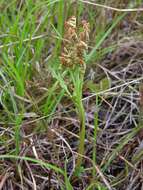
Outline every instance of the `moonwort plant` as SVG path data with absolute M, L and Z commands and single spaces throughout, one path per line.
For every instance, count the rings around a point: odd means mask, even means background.
M 80 26 L 78 28 L 77 26 L 76 19 L 75 15 L 70 18 L 65 23 L 65 29 L 63 41 L 61 54 L 60 57 L 60 72 L 56 72 L 52 70 L 53 76 L 58 80 L 60 85 L 71 99 L 75 106 L 77 111 L 80 123 L 79 141 L 78 150 L 78 154 L 76 162 L 76 166 L 75 171 L 79 171 L 81 167 L 82 163 L 82 155 L 84 155 L 84 151 L 85 131 L 85 112 L 82 100 L 82 93 L 84 78 L 84 76 L 86 68 L 86 64 L 84 60 L 85 54 L 87 50 L 87 44 L 89 40 L 89 23 L 85 20 L 82 21 Z

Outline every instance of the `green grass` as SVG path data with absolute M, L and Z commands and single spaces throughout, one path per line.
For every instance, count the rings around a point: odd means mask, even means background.
M 36 130 L 36 135 L 47 133 L 49 127 L 52 125 L 59 128 L 67 124 L 60 121 L 55 122 L 54 117 L 62 117 L 62 112 L 68 117 L 72 117 L 72 113 L 68 112 L 64 106 L 71 105 L 69 109 L 73 112 L 79 126 L 81 127 L 77 133 L 79 137 L 76 143 L 75 142 L 78 154 L 75 167 L 72 176 L 79 171 L 78 175 L 86 174 L 85 157 L 87 152 L 86 140 L 92 138 L 92 146 L 91 158 L 94 163 L 98 164 L 97 140 L 98 136 L 99 124 L 98 110 L 94 114 L 94 120 L 92 125 L 94 126 L 93 134 L 89 137 L 87 132 L 88 128 L 86 125 L 86 109 L 83 100 L 84 85 L 85 85 L 84 76 L 79 69 L 72 71 L 71 69 L 63 70 L 60 69 L 60 62 L 59 58 L 62 47 L 62 40 L 64 32 L 64 21 L 74 14 L 77 18 L 79 24 L 84 17 L 87 18 L 91 28 L 91 32 L 89 48 L 89 52 L 86 53 L 85 58 L 88 73 L 88 67 L 93 67 L 97 68 L 97 63 L 101 61 L 109 52 L 111 53 L 117 48 L 117 44 L 113 41 L 109 46 L 102 46 L 116 30 L 120 32 L 119 24 L 128 16 L 127 12 L 113 15 L 112 21 L 108 21 L 100 15 L 100 8 L 87 5 L 78 0 L 75 4 L 71 1 L 59 0 L 31 0 L 23 1 L 10 0 L 0 0 L 0 34 L 0 102 L 2 107 L 0 111 L 0 122 L 5 130 L 9 129 L 12 134 L 5 138 L 0 134 L 0 142 L 3 146 L 7 144 L 7 141 L 12 141 L 12 145 L 6 149 L 6 153 L 1 155 L 0 158 L 4 163 L 7 160 L 22 160 L 53 170 L 57 179 L 62 181 L 60 187 L 62 189 L 74 189 L 74 182 L 72 185 L 72 178 L 69 174 L 69 172 L 64 170 L 59 163 L 59 167 L 54 163 L 48 163 L 40 159 L 35 159 L 33 154 L 33 157 L 24 156 L 20 156 L 25 140 L 23 136 L 22 128 L 26 122 L 37 120 L 38 122 L 34 122 L 34 128 L 31 133 L 32 135 Z M 112 162 L 123 148 L 133 138 L 140 128 L 138 127 L 121 139 L 115 149 L 107 154 L 107 161 L 102 165 L 99 164 L 99 168 L 105 177 L 107 169 L 111 166 Z M 89 183 L 86 188 L 87 190 L 94 189 L 102 190 L 107 189 L 106 184 L 100 179 L 98 171 L 91 164 L 90 176 Z M 97 84 L 93 83 L 89 86 L 90 92 L 95 93 L 99 90 L 104 91 L 109 84 L 102 87 L 96 88 L 102 81 Z M 98 109 L 102 101 L 102 97 L 97 96 L 94 102 L 94 106 Z M 26 118 L 25 115 L 29 113 L 35 113 L 38 118 Z M 67 83 L 67 77 L 74 89 L 72 93 L 70 87 Z M 139 0 L 135 3 L 139 6 L 143 3 Z M 108 78 L 105 78 L 105 83 L 108 83 Z M 52 146 L 56 149 L 57 144 Z M 103 4 L 108 1 L 102 1 Z M 102 21 L 102 25 L 98 24 Z M 83 168 L 83 172 L 79 172 Z M 79 184 L 81 179 L 79 176 Z M 71 127 L 74 127 L 72 122 Z M 24 169 L 21 167 L 21 171 Z M 68 143 L 70 144 L 70 139 Z
M 67 189 L 71 190 L 73 189 L 68 179 L 65 171 L 60 168 L 57 167 L 51 164 L 44 162 L 41 160 L 36 159 L 28 157 L 22 157 L 14 155 L 0 155 L 0 159 L 7 159 L 18 160 L 22 160 L 27 161 L 38 164 L 42 167 L 43 167 L 54 170 L 55 172 L 60 174 L 64 176 L 65 181 L 65 185 Z

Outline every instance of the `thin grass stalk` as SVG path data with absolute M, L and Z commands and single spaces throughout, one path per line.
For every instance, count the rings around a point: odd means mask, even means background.
M 97 110 L 94 115 L 94 134 L 93 138 L 94 138 L 93 150 L 93 154 L 92 158 L 94 163 L 96 164 L 96 143 L 97 137 L 98 123 L 98 110 Z M 92 171 L 93 178 L 93 180 L 96 174 L 96 171 L 94 167 L 93 169 L 93 173 Z M 98 94 L 96 97 L 96 109 L 98 109 Z

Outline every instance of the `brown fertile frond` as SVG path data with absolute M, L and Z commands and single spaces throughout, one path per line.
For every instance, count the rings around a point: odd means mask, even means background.
M 65 32 L 64 37 L 62 50 L 60 58 L 62 65 L 69 67 L 77 65 L 83 65 L 84 63 L 84 50 L 85 52 L 88 48 L 87 44 L 89 40 L 89 32 L 90 32 L 89 28 L 89 24 L 88 22 L 84 20 L 81 22 L 82 26 L 82 32 L 79 32 L 78 34 L 78 30 L 75 16 L 72 16 L 69 20 L 65 22 Z

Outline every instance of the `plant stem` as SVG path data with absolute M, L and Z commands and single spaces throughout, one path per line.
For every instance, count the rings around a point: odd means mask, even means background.
M 70 71 L 70 75 L 74 86 L 74 89 L 72 101 L 73 101 L 75 105 L 77 110 L 78 110 L 78 115 L 80 123 L 79 141 L 78 150 L 78 155 L 76 163 L 75 172 L 75 176 L 80 170 L 82 163 L 82 159 L 83 161 L 82 155 L 84 155 L 84 150 L 85 132 L 85 122 L 86 118 L 85 115 L 85 111 L 84 106 L 82 100 L 82 93 L 83 85 L 85 70 L 86 67 L 84 67 L 82 71 L 81 68 L 76 68 L 76 70 L 72 71 Z
M 80 135 L 79 133 L 80 139 L 78 149 L 78 156 L 76 165 L 76 169 L 79 169 L 81 167 L 82 161 L 82 156 L 80 155 L 84 155 L 84 149 L 85 133 L 85 112 L 84 107 L 82 102 L 82 98 L 78 104 L 78 108 L 80 123 Z

